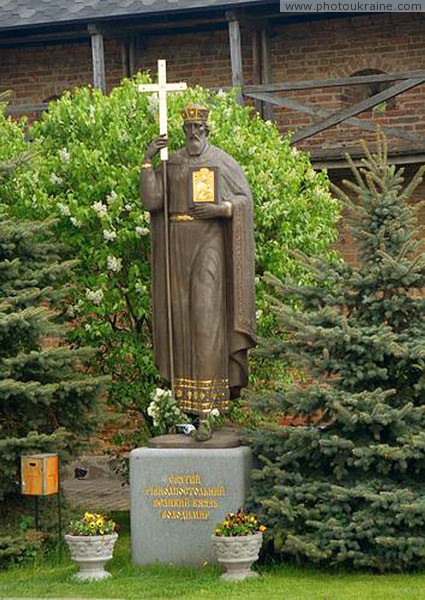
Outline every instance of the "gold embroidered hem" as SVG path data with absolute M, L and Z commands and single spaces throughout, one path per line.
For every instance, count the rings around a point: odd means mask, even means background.
M 227 378 L 222 378 L 207 380 L 195 380 L 180 378 L 176 378 L 174 387 L 175 397 L 181 409 L 187 413 L 192 413 L 200 415 L 208 414 L 213 408 L 217 408 L 221 412 L 227 412 L 229 409 L 229 383 Z

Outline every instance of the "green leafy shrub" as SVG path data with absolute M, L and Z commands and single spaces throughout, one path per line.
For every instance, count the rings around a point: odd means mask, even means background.
M 19 564 L 33 559 L 40 550 L 42 548 L 45 536 L 42 533 L 31 530 L 22 535 L 14 536 L 0 536 L 0 569 L 7 568 L 14 564 Z

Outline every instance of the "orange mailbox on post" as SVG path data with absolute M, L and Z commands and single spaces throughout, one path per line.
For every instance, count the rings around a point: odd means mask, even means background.
M 21 456 L 21 488 L 22 494 L 27 495 L 44 496 L 58 493 L 59 486 L 58 467 L 58 454 L 46 453 L 44 454 L 38 454 Z

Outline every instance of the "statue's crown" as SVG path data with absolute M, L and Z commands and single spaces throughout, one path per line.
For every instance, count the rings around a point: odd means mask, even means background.
M 197 121 L 202 121 L 207 122 L 210 110 L 204 106 L 197 104 L 191 103 L 181 112 L 184 122 Z

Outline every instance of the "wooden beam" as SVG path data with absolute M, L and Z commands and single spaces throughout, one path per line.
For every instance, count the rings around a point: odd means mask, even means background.
M 264 26 L 261 30 L 260 34 L 261 44 L 261 78 L 262 84 L 270 84 L 272 76 L 271 74 L 270 53 L 270 49 L 269 34 L 267 26 Z M 267 102 L 263 106 L 263 118 L 266 120 L 273 120 L 273 105 Z
M 137 55 L 136 40 L 136 36 L 132 35 L 130 39 L 129 44 L 129 69 L 130 77 L 131 77 L 135 74 L 137 66 Z
M 253 65 L 252 74 L 253 80 L 255 84 L 261 84 L 261 57 L 260 38 L 260 34 L 258 30 L 252 30 L 252 61 Z M 262 109 L 263 103 L 259 100 L 255 100 L 255 104 L 256 112 L 262 115 Z
M 263 100 L 267 97 L 269 102 L 279 106 L 283 106 L 299 112 L 310 114 L 314 116 L 328 117 L 331 113 L 319 107 L 303 104 L 292 99 L 271 94 L 265 94 L 258 93 L 249 95 L 251 97 Z M 425 136 L 424 136 L 399 129 L 386 126 L 380 126 L 380 129 L 388 136 L 396 137 L 401 139 L 420 144 L 425 146 Z M 377 128 L 375 124 L 353 117 L 346 119 L 347 124 L 354 126 L 367 131 L 376 132 Z
M 242 88 L 243 84 L 243 69 L 242 62 L 241 39 L 239 22 L 234 11 L 226 11 L 226 16 L 228 20 L 230 50 L 232 77 L 232 83 L 233 87 L 238 89 L 236 101 L 240 104 L 243 104 Z
M 346 148 L 339 148 L 311 149 L 309 152 L 312 164 L 315 169 L 327 168 L 330 169 L 348 169 L 347 154 L 350 155 L 351 159 L 356 166 L 362 166 L 365 155 L 364 149 L 357 145 Z M 424 145 L 421 148 L 415 147 L 396 148 L 388 151 L 388 160 L 390 164 L 404 165 L 421 164 L 425 163 Z M 373 144 L 369 149 L 375 154 L 376 148 Z
M 294 143 L 317 134 L 344 121 L 348 118 L 361 113 L 375 106 L 425 82 L 425 76 L 418 79 L 409 79 L 392 86 L 381 92 L 370 97 L 343 110 L 330 115 L 322 121 L 316 123 L 297 132 L 293 138 Z
M 123 77 L 127 78 L 131 76 L 130 74 L 129 57 L 129 45 L 128 40 L 124 39 L 122 39 L 120 43 L 121 58 L 122 68 Z
M 310 80 L 294 82 L 284 82 L 271 84 L 271 83 L 259 85 L 248 85 L 244 87 L 244 93 L 248 94 L 260 92 L 267 92 L 290 91 L 341 86 L 380 82 L 387 82 L 417 78 L 425 77 L 425 70 L 407 72 L 357 76 L 336 79 L 318 80 Z
M 8 105 L 6 106 L 5 113 L 8 115 L 21 115 L 29 113 L 35 113 L 42 112 L 48 109 L 48 103 L 41 103 L 37 104 L 27 104 L 11 105 L 13 106 Z
M 106 91 L 105 65 L 104 54 L 103 33 L 94 25 L 89 25 L 88 30 L 91 36 L 92 58 L 93 80 L 93 87 L 100 89 L 104 94 Z

